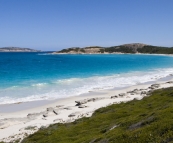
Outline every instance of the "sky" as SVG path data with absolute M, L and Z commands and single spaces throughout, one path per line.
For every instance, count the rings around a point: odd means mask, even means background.
M 173 47 L 173 0 L 0 0 L 0 47 L 5 47 L 10 46 L 30 48 L 41 50 L 59 50 L 65 48 L 74 47 L 97 46 L 112 46 L 130 43 L 143 43 L 152 45 Z

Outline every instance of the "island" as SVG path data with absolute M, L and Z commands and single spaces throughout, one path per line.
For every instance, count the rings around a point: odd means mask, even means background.
M 12 47 L 2 47 L 1 49 L 0 47 L 0 52 L 42 52 L 40 50 L 36 50 L 28 48 Z
M 135 54 L 139 53 L 154 54 L 173 54 L 173 47 L 168 47 L 156 46 L 150 45 L 139 43 L 132 43 L 130 44 L 125 44 L 117 46 L 105 47 L 95 46 L 83 47 L 85 48 L 75 47 L 69 48 L 54 52 L 53 54 L 102 54 L 119 53 L 126 53 Z

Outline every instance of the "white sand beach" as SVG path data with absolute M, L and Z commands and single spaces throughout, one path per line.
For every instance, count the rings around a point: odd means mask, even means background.
M 91 91 L 86 94 L 78 96 L 61 99 L 55 101 L 51 101 L 39 102 L 41 101 L 33 102 L 4 105 L 0 105 L 0 141 L 9 142 L 15 141 L 17 139 L 22 139 L 30 134 L 32 134 L 38 130 L 38 129 L 43 128 L 55 123 L 64 123 L 71 122 L 79 118 L 91 116 L 96 109 L 107 106 L 113 104 L 117 104 L 122 102 L 126 102 L 134 99 L 139 100 L 146 96 L 149 96 L 151 91 L 161 88 L 164 88 L 173 86 L 173 79 L 169 78 L 163 81 L 159 80 L 153 83 L 148 83 L 142 84 L 120 89 L 99 90 Z

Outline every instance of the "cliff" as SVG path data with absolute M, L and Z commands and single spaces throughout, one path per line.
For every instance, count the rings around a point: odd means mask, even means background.
M 2 47 L 4 48 L 0 48 L 0 52 L 41 52 L 39 50 L 29 49 L 31 48 L 26 48 L 12 47 Z

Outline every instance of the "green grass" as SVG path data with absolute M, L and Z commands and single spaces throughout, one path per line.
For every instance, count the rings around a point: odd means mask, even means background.
M 134 100 L 127 103 L 116 104 L 103 108 L 96 110 L 92 117 L 79 119 L 72 123 L 62 124 L 56 124 L 52 125 L 45 129 L 39 130 L 39 131 L 23 140 L 23 143 L 76 143 L 96 143 L 94 142 L 103 143 L 164 143 L 169 143 L 173 142 L 173 88 L 167 88 L 158 90 L 152 93 L 152 96 L 146 97 L 140 101 Z M 117 127 L 111 130 L 110 130 L 113 126 L 117 125 Z

